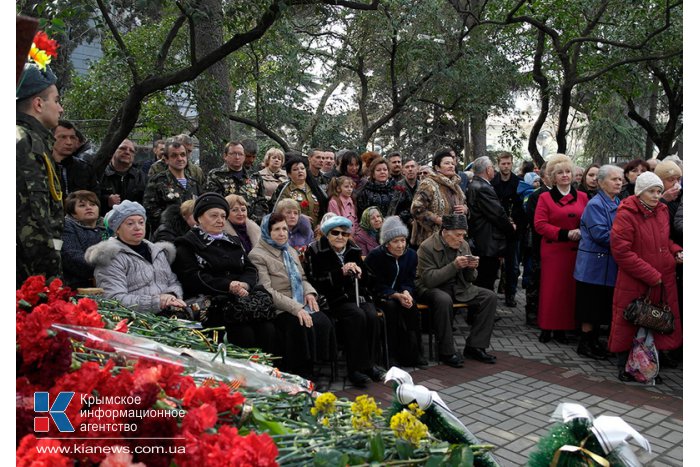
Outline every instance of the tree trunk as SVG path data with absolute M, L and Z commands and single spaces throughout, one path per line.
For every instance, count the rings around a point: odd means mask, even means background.
M 473 112 L 470 116 L 471 132 L 471 136 L 473 147 L 473 158 L 474 160 L 480 157 L 487 155 L 486 148 L 486 122 L 487 114 L 480 112 Z
M 530 132 L 528 140 L 528 151 L 534 163 L 539 167 L 543 166 L 544 160 L 537 147 L 537 139 L 549 113 L 550 103 L 549 87 L 548 80 L 543 71 L 542 64 L 546 37 L 543 31 L 538 31 L 538 36 L 534 59 L 533 74 L 533 80 L 538 84 L 540 96 L 540 112 Z
M 649 114 L 648 119 L 652 126 L 656 126 L 658 109 L 658 82 L 654 77 L 653 82 L 653 88 L 652 93 L 650 97 Z M 650 158 L 653 156 L 653 152 L 655 145 L 651 137 L 647 133 L 646 139 L 645 152 L 644 156 L 645 160 Z
M 221 164 L 221 155 L 226 142 L 231 138 L 229 121 L 224 116 L 229 114 L 230 100 L 230 94 L 227 65 L 224 59 L 214 64 L 196 79 L 195 90 L 199 125 L 197 135 L 199 141 L 200 159 L 200 165 L 205 173 Z M 223 42 L 223 17 L 221 0 L 203 0 L 200 7 L 206 15 L 198 24 L 196 30 L 196 57 L 199 59 L 220 47 Z
M 573 88 L 573 84 L 570 84 L 566 78 L 561 88 L 561 101 L 560 105 L 559 118 L 556 135 L 557 149 L 558 153 L 562 154 L 566 154 L 567 146 L 567 131 L 568 121 L 571 105 L 571 100 Z

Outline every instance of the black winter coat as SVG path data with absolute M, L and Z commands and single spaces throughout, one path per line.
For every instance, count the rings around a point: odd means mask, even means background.
M 100 197 L 100 188 L 98 182 L 97 177 L 93 168 L 90 164 L 74 156 L 70 156 L 57 163 L 58 172 L 64 197 L 75 191 L 82 190 L 87 190 L 95 193 L 98 198 Z
M 173 243 L 177 238 L 186 234 L 190 229 L 190 227 L 180 213 L 180 205 L 171 205 L 164 210 L 161 216 L 161 223 L 153 234 L 153 242 L 167 241 Z
M 331 309 L 333 305 L 348 302 L 355 303 L 355 281 L 353 277 L 343 275 L 341 268 L 346 263 L 354 262 L 361 268 L 363 272 L 359 281 L 359 294 L 367 300 L 371 299 L 367 289 L 368 275 L 363 262 L 360 249 L 352 241 L 348 241 L 342 261 L 332 248 L 327 238 L 322 237 L 310 245 L 306 252 L 307 268 L 307 278 L 319 294 L 324 295 Z
M 487 257 L 495 257 L 505 255 L 506 240 L 515 234 L 507 214 L 501 204 L 493 187 L 480 177 L 475 176 L 469 185 L 468 190 L 467 201 L 470 212 L 469 219 L 470 236 L 473 240 L 475 245 L 475 252 L 479 255 Z
M 516 223 L 517 229 L 519 234 L 523 233 L 527 222 L 525 218 L 525 214 L 522 202 L 517 192 L 519 183 L 522 179 L 514 174 L 511 175 L 508 181 L 502 181 L 500 173 L 497 173 L 491 183 L 507 215 Z
M 128 200 L 142 204 L 147 181 L 146 176 L 139 167 L 134 165 L 124 174 L 117 173 L 110 163 L 106 168 L 104 173 L 100 180 L 100 211 L 103 215 L 111 209 L 108 205 L 107 200 L 110 195 L 115 194 L 119 194 L 122 201 Z
M 195 296 L 199 294 L 212 295 L 221 295 L 229 293 L 229 286 L 232 281 L 239 281 L 247 283 L 251 291 L 257 282 L 257 270 L 248 257 L 239 239 L 225 234 L 223 239 L 215 239 L 204 232 L 198 227 L 193 228 L 175 241 L 177 252 L 172 268 L 182 284 L 185 298 Z
M 401 192 L 394 189 L 395 185 L 394 180 L 389 179 L 386 184 L 380 184 L 370 180 L 363 187 L 361 191 L 357 194 L 356 201 L 358 219 L 360 219 L 365 209 L 371 206 L 377 206 L 385 219 L 388 216 L 390 207 L 395 198 L 397 202 Z

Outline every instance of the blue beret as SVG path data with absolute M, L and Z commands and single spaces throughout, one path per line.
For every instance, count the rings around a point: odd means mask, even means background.
M 352 221 L 345 217 L 336 215 L 336 216 L 331 217 L 321 224 L 320 229 L 324 235 L 327 235 L 330 230 L 336 227 L 344 227 L 349 229 L 352 228 Z
M 57 80 L 56 76 L 52 71 L 49 66 L 46 66 L 45 70 L 41 70 L 34 62 L 25 64 L 19 86 L 16 92 L 16 100 L 19 101 L 30 97 L 40 93 L 50 86 L 56 84 Z

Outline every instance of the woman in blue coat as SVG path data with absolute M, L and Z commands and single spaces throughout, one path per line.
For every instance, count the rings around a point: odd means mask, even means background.
M 427 362 L 422 354 L 420 317 L 414 296 L 417 261 L 417 255 L 414 250 L 407 248 L 408 229 L 398 216 L 390 216 L 383 223 L 380 233 L 381 245 L 370 251 L 365 260 L 365 264 L 370 272 L 375 295 L 379 300 L 377 306 L 385 312 L 387 319 L 387 337 L 390 360 L 395 360 L 399 365 L 410 366 L 425 366 Z
M 617 273 L 617 267 L 610 249 L 610 234 L 619 202 L 619 196 L 623 182 L 623 170 L 615 165 L 603 165 L 598 171 L 597 176 L 599 191 L 587 204 L 582 216 L 580 225 L 581 239 L 579 243 L 574 273 L 576 284 L 576 318 L 581 327 L 581 333 L 577 353 L 583 356 L 601 360 L 607 358 L 607 350 L 598 340 L 600 324 L 610 324 L 614 289 Z

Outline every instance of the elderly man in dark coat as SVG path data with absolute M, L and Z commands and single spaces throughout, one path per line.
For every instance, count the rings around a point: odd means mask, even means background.
M 485 349 L 489 346 L 495 318 L 497 299 L 493 291 L 476 286 L 472 283 L 476 279 L 479 257 L 472 256 L 468 243 L 464 240 L 467 230 L 467 217 L 459 213 L 442 216 L 442 225 L 440 231 L 433 234 L 421 244 L 418 250 L 417 289 L 419 300 L 429 306 L 437 337 L 440 361 L 452 367 L 462 367 L 462 360 L 456 352 L 452 332 L 453 302 L 470 304 L 476 310 L 470 334 L 467 339 L 463 354 L 467 357 L 486 363 L 495 363 L 496 357 L 487 353 Z
M 507 239 L 515 237 L 515 226 L 509 218 L 500 202 L 495 190 L 489 182 L 495 177 L 495 170 L 492 162 L 486 155 L 477 159 L 473 164 L 474 177 L 468 188 L 467 201 L 470 212 L 469 224 L 471 237 L 475 244 L 475 251 L 480 256 L 479 277 L 475 284 L 486 289 L 493 290 L 500 263 L 500 258 L 506 254 Z

